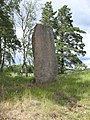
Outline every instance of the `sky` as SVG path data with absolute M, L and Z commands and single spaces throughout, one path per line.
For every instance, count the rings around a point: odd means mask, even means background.
M 90 35 L 90 0 L 40 0 L 40 2 L 44 4 L 48 1 L 52 1 L 52 4 L 53 8 L 55 11 L 62 7 L 64 5 L 69 5 L 67 6 L 71 9 L 73 21 L 73 25 L 76 27 L 78 27 L 86 32 L 86 34 L 83 34 L 83 41 L 85 44 L 85 49 L 87 53 L 86 54 L 84 58 L 82 58 L 82 60 L 89 68 L 90 66 L 90 39 L 89 41 Z M 17 36 L 20 37 L 21 37 L 22 33 L 20 29 L 21 28 L 17 28 Z

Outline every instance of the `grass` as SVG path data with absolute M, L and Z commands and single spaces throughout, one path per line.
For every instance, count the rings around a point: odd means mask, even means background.
M 33 81 L 34 77 L 30 77 L 26 78 L 21 76 L 13 76 L 7 73 L 4 73 L 0 74 L 0 120 L 7 120 L 5 119 L 12 120 L 90 120 L 90 71 L 83 71 L 81 72 L 76 72 L 74 73 L 61 75 L 57 77 L 56 81 L 52 82 L 53 83 L 48 83 L 40 85 L 37 86 L 37 85 L 32 84 L 32 79 Z

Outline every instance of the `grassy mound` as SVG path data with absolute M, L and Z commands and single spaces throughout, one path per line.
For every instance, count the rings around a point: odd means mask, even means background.
M 31 83 L 33 82 L 31 82 L 34 78 L 32 77 L 28 77 L 28 78 L 17 76 L 13 76 L 9 74 L 3 73 L 4 74 L 0 74 L 0 120 L 7 120 L 5 119 L 12 120 L 90 120 L 90 71 L 81 71 L 83 72 L 78 73 L 80 72 L 74 73 L 61 75 L 57 77 L 57 80 L 51 83 L 49 83 L 37 86 Z

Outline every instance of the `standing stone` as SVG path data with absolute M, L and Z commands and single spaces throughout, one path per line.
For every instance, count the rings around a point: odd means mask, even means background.
M 51 27 L 39 24 L 37 24 L 34 30 L 34 32 L 32 38 L 32 46 L 33 50 L 34 62 L 34 71 L 36 83 L 41 83 L 54 80 L 57 75 L 58 72 L 56 71 L 58 71 L 57 62 L 55 51 L 54 40 L 53 32 L 51 28 Z

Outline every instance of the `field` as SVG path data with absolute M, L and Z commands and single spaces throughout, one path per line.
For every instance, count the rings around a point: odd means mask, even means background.
M 87 71 L 76 72 L 68 74 L 64 74 L 57 77 L 56 81 L 52 82 L 53 83 L 48 83 L 40 85 L 36 85 L 32 83 L 34 77 L 27 77 L 27 78 L 20 76 L 13 76 L 12 74 L 8 73 L 0 73 L 0 120 L 90 120 L 90 72 L 89 70 L 85 70 Z

